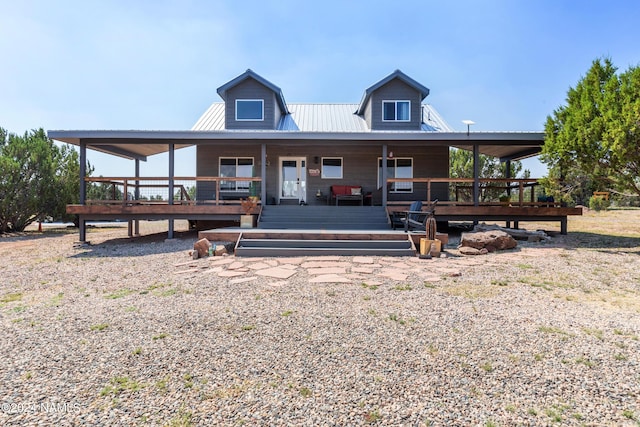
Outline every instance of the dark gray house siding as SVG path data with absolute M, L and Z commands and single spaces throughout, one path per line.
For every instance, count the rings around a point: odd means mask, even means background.
M 254 176 L 259 176 L 261 155 L 261 146 L 235 145 L 231 140 L 228 145 L 222 146 L 206 146 L 198 145 L 196 153 L 196 173 L 198 177 L 215 176 L 219 176 L 219 172 L 220 158 L 244 158 L 248 157 L 253 158 L 254 164 Z M 196 198 L 198 201 L 211 200 L 215 200 L 217 197 L 215 192 L 217 183 L 213 182 L 202 181 L 197 183 Z M 237 192 L 225 191 L 220 196 L 221 201 L 226 198 L 231 199 L 243 198 L 249 195 L 247 192 Z
M 225 105 L 225 125 L 226 129 L 274 130 L 281 115 L 276 100 L 276 96 L 274 92 L 252 78 L 248 78 L 232 88 L 228 90 Z M 264 99 L 264 121 L 236 121 L 236 99 Z
M 421 97 L 419 92 L 399 79 L 394 79 L 389 82 L 372 93 L 367 110 L 370 110 L 370 116 L 368 120 L 368 124 L 372 130 L 420 130 L 421 122 Z M 410 122 L 391 122 L 382 120 L 382 105 L 383 101 L 399 101 L 406 100 L 411 101 Z
M 278 201 L 280 157 L 306 157 L 307 166 L 306 185 L 307 189 L 306 200 L 309 205 L 326 204 L 331 185 L 361 185 L 364 193 L 371 193 L 373 204 L 378 205 L 382 204 L 382 190 L 378 188 L 378 163 L 381 156 L 382 148 L 380 144 L 372 141 L 370 146 L 299 145 L 283 146 L 279 145 L 267 146 L 266 189 L 267 199 L 262 202 L 268 205 Z M 413 177 L 448 177 L 449 159 L 449 151 L 447 146 L 423 147 L 410 147 L 389 145 L 388 150 L 393 152 L 395 158 L 411 158 L 413 162 Z M 254 157 L 254 175 L 259 177 L 261 146 L 235 145 L 231 140 L 227 146 L 197 146 L 197 176 L 218 176 L 219 157 Z M 322 157 L 339 157 L 343 159 L 343 179 L 324 179 L 320 176 L 310 176 L 308 169 L 322 169 Z M 426 200 L 427 191 L 425 183 L 414 183 L 412 192 L 402 193 L 388 193 L 388 201 L 401 201 Z M 215 200 L 215 183 L 199 182 L 197 186 L 197 200 Z M 432 189 L 432 199 L 448 200 L 447 184 L 433 184 Z M 222 193 L 221 197 L 247 197 L 248 193 L 228 193 Z M 315 197 L 318 191 L 322 193 L 322 197 Z

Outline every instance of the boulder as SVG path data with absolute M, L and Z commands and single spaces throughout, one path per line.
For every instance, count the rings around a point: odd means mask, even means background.
M 227 253 L 227 250 L 225 246 L 223 245 L 217 245 L 215 249 L 214 254 L 216 256 L 221 256 Z
M 477 249 L 487 249 L 487 251 L 492 252 L 496 250 L 500 250 L 511 249 L 517 246 L 517 241 L 506 232 L 498 230 L 488 230 L 490 231 L 478 232 L 474 232 L 462 233 L 460 247 L 469 247 Z
M 200 258 L 207 257 L 208 255 L 209 248 L 211 245 L 208 239 L 204 238 L 199 240 L 194 244 L 194 249 L 198 254 Z
M 471 247 L 467 247 L 463 246 L 459 248 L 459 252 L 464 255 L 483 255 L 488 253 L 488 251 L 486 248 L 478 249 Z

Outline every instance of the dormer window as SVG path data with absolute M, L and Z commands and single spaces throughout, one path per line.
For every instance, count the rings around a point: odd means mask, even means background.
M 383 101 L 382 116 L 383 114 L 382 121 L 399 121 L 403 122 L 410 121 L 410 101 L 406 100 L 400 101 Z
M 260 99 L 237 99 L 236 102 L 236 121 L 264 121 L 264 100 Z

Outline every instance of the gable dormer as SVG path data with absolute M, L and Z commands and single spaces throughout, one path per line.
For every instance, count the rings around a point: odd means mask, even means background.
M 391 74 L 365 90 L 363 98 L 356 113 L 364 118 L 371 130 L 420 130 L 422 121 L 422 102 L 429 93 L 429 89 L 415 81 L 397 69 Z
M 246 72 L 218 88 L 217 92 L 225 102 L 225 129 L 241 129 L 274 130 L 282 116 L 289 113 L 281 89 L 249 69 Z

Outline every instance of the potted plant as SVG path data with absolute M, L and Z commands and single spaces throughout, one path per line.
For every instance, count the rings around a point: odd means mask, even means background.
M 505 206 L 509 206 L 510 202 L 510 196 L 508 195 L 503 195 L 499 197 L 499 202 L 500 200 L 501 205 Z
M 426 258 L 435 257 L 439 257 L 441 252 L 441 241 L 436 239 L 437 229 L 437 223 L 435 217 L 431 212 L 426 220 L 425 225 L 426 234 L 426 238 L 421 239 L 420 244 L 420 256 Z
M 253 213 L 254 213 L 257 206 L 257 200 L 250 198 L 245 199 L 241 199 L 241 206 L 244 213 L 241 217 L 240 226 L 242 228 L 254 228 L 254 217 Z

